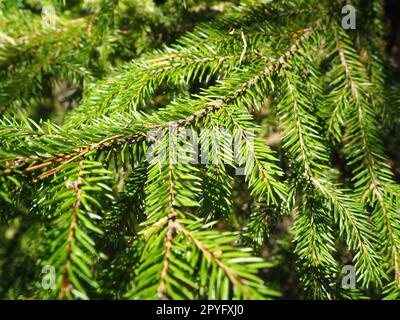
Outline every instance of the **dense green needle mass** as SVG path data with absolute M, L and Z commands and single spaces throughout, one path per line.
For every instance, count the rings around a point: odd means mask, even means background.
M 133 0 L 45 1 L 0 0 L 0 299 L 270 299 L 283 298 L 348 299 L 371 298 L 400 299 L 400 186 L 395 174 L 398 156 L 387 152 L 387 145 L 399 145 L 400 112 L 399 85 L 393 63 L 385 50 L 385 21 L 382 2 L 378 0 L 347 1 L 356 8 L 356 28 L 347 30 L 342 25 L 344 1 L 320 0 L 259 1 Z M 344 266 L 354 268 L 354 286 L 343 286 L 347 276 Z

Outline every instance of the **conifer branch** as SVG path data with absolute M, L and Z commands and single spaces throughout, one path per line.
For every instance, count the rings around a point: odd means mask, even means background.
M 400 297 L 400 247 L 398 157 L 394 146 L 397 140 L 398 80 L 384 48 L 384 10 L 376 1 L 353 1 L 357 11 L 357 30 L 345 31 L 339 23 L 343 1 L 294 0 L 277 2 L 245 0 L 234 2 L 210 1 L 99 1 L 32 5 L 4 0 L 0 5 L 0 229 L 0 270 L 0 298 L 115 299 L 269 299 L 288 293 L 291 297 L 320 299 L 357 298 L 368 296 L 396 299 Z M 341 288 L 342 265 L 354 266 L 356 290 Z M 40 277 L 54 285 L 53 291 L 40 286 Z M 43 275 L 39 270 L 44 266 L 56 272 Z

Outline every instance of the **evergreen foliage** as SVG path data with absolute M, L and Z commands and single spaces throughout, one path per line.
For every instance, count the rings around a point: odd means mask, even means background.
M 371 298 L 400 299 L 400 188 L 385 143 L 398 139 L 399 111 L 398 81 L 384 47 L 384 17 L 382 3 L 377 0 L 350 1 L 357 9 L 357 30 L 344 30 L 341 25 L 344 1 L 314 0 L 264 1 L 155 1 L 151 0 L 33 1 L 4 1 L 0 5 L 0 297 L 28 299 L 261 299 L 294 297 L 318 299 Z M 346 289 L 341 285 L 343 265 L 355 266 L 356 289 Z M 207 154 L 187 151 L 193 146 L 191 139 L 177 139 L 192 131 L 201 147 L 208 146 Z M 209 139 L 217 131 L 218 140 Z

